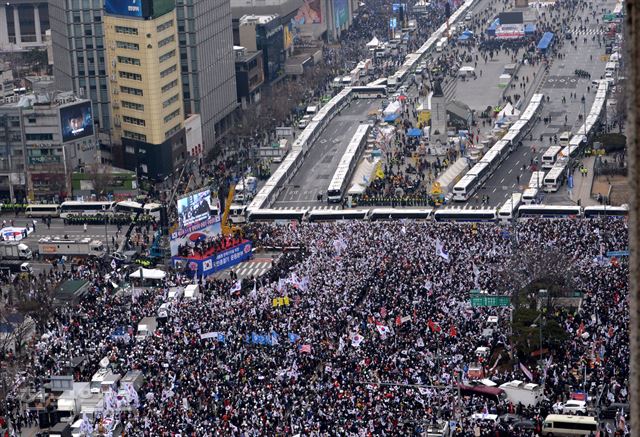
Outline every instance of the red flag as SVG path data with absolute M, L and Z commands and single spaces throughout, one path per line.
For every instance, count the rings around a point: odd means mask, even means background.
M 456 337 L 457 335 L 457 331 L 455 326 L 453 324 L 450 328 L 449 333 L 451 337 Z
M 577 336 L 581 336 L 584 332 L 585 331 L 585 327 L 583 322 L 582 321 L 577 331 Z
M 429 319 L 428 324 L 429 329 L 433 332 L 439 333 L 441 330 L 440 326 L 436 323 Z
M 398 315 L 395 320 L 396 326 L 400 326 L 402 323 L 402 318 Z
M 618 304 L 620 295 L 619 294 L 617 291 L 615 293 L 614 291 L 613 299 L 615 304 Z

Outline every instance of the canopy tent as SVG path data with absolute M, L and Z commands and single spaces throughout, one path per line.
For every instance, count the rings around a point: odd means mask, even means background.
M 551 44 L 553 40 L 554 36 L 554 34 L 550 32 L 545 32 L 539 42 L 537 46 L 537 49 L 543 52 L 545 52 Z
M 407 135 L 411 137 L 421 137 L 423 133 L 421 129 L 417 128 L 412 128 L 407 130 Z
M 158 269 L 145 269 L 141 267 L 137 270 L 129 275 L 130 278 L 137 278 L 155 280 L 163 280 L 166 276 L 166 272 Z
M 470 72 L 474 72 L 475 70 L 475 68 L 471 66 L 464 66 L 459 69 L 459 72 L 463 73 Z
M 395 122 L 399 117 L 399 115 L 394 113 L 395 114 L 390 114 L 385 116 L 384 119 L 385 122 L 390 123 Z
M 535 33 L 537 28 L 535 24 L 525 24 L 524 31 L 526 35 L 530 35 Z
M 499 112 L 497 116 L 498 120 L 504 118 L 508 120 L 518 118 L 520 114 L 519 110 L 515 109 L 511 103 L 507 103 L 503 109 Z
M 393 114 L 399 114 L 401 111 L 402 104 L 398 101 L 393 101 L 384 109 L 383 114 L 385 116 Z
M 375 48 L 379 46 L 380 42 L 377 38 L 377 37 L 374 36 L 372 40 L 365 45 L 369 48 Z

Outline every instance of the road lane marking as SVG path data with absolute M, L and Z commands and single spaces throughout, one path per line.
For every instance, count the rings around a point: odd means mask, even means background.
M 513 169 L 509 169 L 508 174 L 511 174 Z
M 503 184 L 505 179 L 504 177 L 500 182 L 500 184 Z
M 491 192 L 494 193 L 497 191 L 497 188 L 493 188 L 495 189 Z

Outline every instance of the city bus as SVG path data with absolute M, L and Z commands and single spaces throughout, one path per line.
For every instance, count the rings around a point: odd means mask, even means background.
M 364 209 L 346 209 L 344 210 L 313 210 L 308 213 L 307 218 L 309 222 L 331 221 L 344 220 L 361 220 L 366 218 L 368 210 Z
M 510 198 L 506 200 L 502 207 L 498 211 L 498 217 L 499 221 L 503 222 L 507 222 L 517 216 L 518 207 L 519 207 L 522 201 L 522 193 L 513 193 Z
M 569 145 L 569 142 L 571 138 L 571 132 L 567 131 L 561 133 L 558 139 L 559 140 L 559 144 L 560 146 L 565 147 Z
M 572 218 L 581 216 L 581 207 L 576 205 L 521 205 L 518 209 L 518 218 Z
M 537 201 L 539 190 L 535 188 L 528 188 L 523 191 L 523 192 L 521 200 L 521 203 L 526 204 L 530 204 L 537 203 Z
M 369 211 L 368 217 L 369 221 L 384 220 L 411 219 L 418 220 L 429 220 L 433 211 L 431 208 L 374 208 Z
M 154 219 L 159 221 L 162 207 L 162 205 L 157 203 L 145 203 L 143 208 L 144 212 L 144 214 L 153 217 Z
M 558 155 L 562 149 L 562 146 L 557 145 L 553 145 L 548 148 L 545 152 L 542 157 L 541 164 L 542 169 L 548 170 L 552 168 L 556 161 L 557 161 Z
M 453 190 L 453 201 L 467 201 L 475 192 L 480 184 L 479 179 L 477 175 L 466 174 L 454 185 Z
M 551 414 L 546 417 L 542 426 L 542 435 L 549 436 L 587 436 L 598 431 L 598 422 L 595 417 L 585 416 L 575 416 L 569 415 Z
M 367 139 L 371 126 L 362 124 L 358 127 L 354 135 L 350 141 L 345 152 L 340 161 L 327 190 L 327 198 L 328 202 L 341 202 L 348 188 L 349 183 L 357 166 L 360 156 L 367 144 Z
M 562 184 L 564 180 L 565 176 L 565 166 L 554 166 L 547 174 L 544 179 L 544 188 L 543 188 L 545 192 L 557 192 Z
M 144 213 L 143 204 L 133 201 L 122 201 L 115 204 L 115 213 L 122 214 L 128 214 L 134 217 L 138 213 Z
M 487 221 L 491 222 L 496 220 L 496 209 L 491 208 L 479 209 L 447 208 L 449 209 L 440 209 L 435 211 L 434 216 L 434 221 L 439 222 L 453 221 L 456 222 L 480 222 Z
M 528 188 L 532 188 L 539 189 L 543 187 L 543 185 L 545 177 L 545 172 L 543 171 L 536 171 L 534 172 L 533 172 L 528 185 Z
M 117 203 L 113 201 L 90 201 L 86 202 L 82 201 L 65 201 L 60 206 L 60 217 L 65 218 L 71 215 L 89 215 L 112 214 Z
M 60 217 L 60 205 L 56 204 L 28 204 L 25 210 L 25 215 L 30 218 L 35 217 Z
M 601 206 L 586 206 L 583 211 L 584 217 L 589 219 L 599 217 L 627 217 L 629 210 L 628 205 L 614 206 L 603 205 Z
M 277 209 L 261 209 L 249 210 L 248 215 L 248 222 L 277 222 L 287 223 L 294 220 L 300 222 L 305 218 L 308 212 L 308 209 L 285 209 L 281 210 Z

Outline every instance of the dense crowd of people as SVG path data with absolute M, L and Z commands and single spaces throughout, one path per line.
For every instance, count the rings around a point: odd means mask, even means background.
M 89 381 L 105 356 L 116 372 L 138 369 L 146 375 L 138 406 L 106 412 L 123 425 L 126 435 L 154 436 L 222 434 L 302 434 L 415 435 L 441 421 L 455 421 L 454 435 L 533 435 L 534 430 L 510 429 L 508 424 L 471 419 L 473 413 L 503 414 L 516 411 L 537 422 L 551 411 L 550 405 L 584 386 L 593 398 L 604 388 L 607 402 L 628 402 L 629 342 L 626 325 L 628 318 L 628 268 L 625 260 L 607 260 L 602 253 L 628 248 L 626 221 L 620 220 L 528 220 L 511 230 L 518 243 L 504 237 L 505 228 L 497 224 L 475 225 L 410 222 L 350 222 L 331 224 L 253 225 L 246 230 L 257 246 L 300 248 L 286 253 L 265 277 L 241 282 L 207 278 L 201 281 L 203 293 L 198 300 L 173 300 L 168 317 L 150 338 L 124 342 L 110 335 L 120 325 L 134 330 L 141 318 L 154 315 L 171 287 L 188 281 L 174 272 L 161 285 L 141 288 L 133 297 L 114 292 L 110 284 L 124 281 L 126 272 L 109 272 L 96 264 L 50 273 L 46 281 L 76 278 L 90 279 L 93 287 L 77 306 L 56 308 L 52 319 L 38 327 L 43 335 L 30 351 L 27 375 L 39 387 L 49 376 L 63 373 L 69 357 L 86 356 L 86 366 L 75 370 L 75 380 Z M 561 348 L 555 348 L 543 369 L 530 362 L 536 384 L 546 374 L 545 394 L 550 400 L 533 409 L 475 397 L 457 397 L 456 384 L 469 380 L 467 372 L 477 346 L 486 346 L 500 356 L 508 355 L 507 363 L 490 370 L 494 362 L 483 363 L 487 376 L 499 382 L 528 378 L 511 362 L 518 352 L 510 349 L 508 310 L 470 307 L 469 290 L 476 288 L 498 294 L 512 294 L 513 287 L 507 267 L 518 257 L 529 275 L 557 275 L 554 265 L 541 270 L 530 266 L 525 254 L 559 254 L 574 277 L 573 285 L 585 295 L 578 311 L 552 307 L 546 316 L 562 325 L 568 335 Z M 491 338 L 481 337 L 487 316 L 499 316 L 499 328 Z M 288 304 L 275 306 L 272 299 L 286 296 Z M 16 410 L 11 417 L 21 416 L 25 410 Z M 221 333 L 211 339 L 206 333 Z

